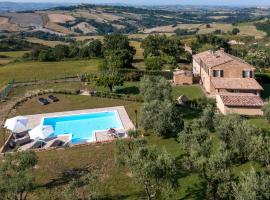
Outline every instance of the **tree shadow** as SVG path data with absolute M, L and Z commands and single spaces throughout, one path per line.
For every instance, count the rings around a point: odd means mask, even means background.
M 142 192 L 135 192 L 137 193 L 133 193 L 128 195 L 111 195 L 99 196 L 98 199 L 101 200 L 120 200 L 129 199 L 131 196 L 133 200 L 134 199 L 145 199 L 145 194 Z
M 138 87 L 134 86 L 129 86 L 131 87 L 126 87 L 117 89 L 116 92 L 116 93 L 129 95 L 133 94 L 131 95 L 136 95 L 140 94 L 140 91 Z
M 43 185 L 37 186 L 40 187 L 44 187 L 49 189 L 52 188 L 59 186 L 65 185 L 69 183 L 71 181 L 75 179 L 78 179 L 84 176 L 88 173 L 90 172 L 89 168 L 74 168 L 76 169 L 67 170 L 63 171 L 60 176 L 60 177 L 52 179 L 52 180 L 47 183 Z
M 190 187 L 188 187 L 186 192 L 187 194 L 183 197 L 178 200 L 183 200 L 190 199 L 199 200 L 206 199 L 206 192 L 207 188 L 206 183 L 202 182 L 203 183 L 195 184 L 194 186 Z
M 180 107 L 180 105 L 178 108 L 183 118 L 183 119 L 190 120 L 192 119 L 199 118 L 201 114 L 201 110 L 200 109 L 192 108 L 188 106 L 182 107 L 184 106 Z

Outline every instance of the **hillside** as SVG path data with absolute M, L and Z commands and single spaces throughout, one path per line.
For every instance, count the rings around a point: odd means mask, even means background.
M 218 8 L 214 9 L 210 8 L 182 7 L 178 7 L 174 9 L 154 8 L 145 9 L 137 7 L 111 6 L 81 5 L 76 6 L 51 8 L 44 10 L 27 11 L 21 12 L 0 12 L 0 32 L 9 32 L 14 33 L 22 31 L 27 32 L 41 31 L 45 32 L 54 33 L 60 35 L 93 35 L 104 34 L 113 32 L 126 33 L 143 33 L 164 32 L 168 33 L 173 32 L 178 28 L 183 28 L 191 29 L 195 27 L 204 27 L 208 24 L 212 24 L 212 29 L 202 32 L 208 32 L 215 31 L 217 27 L 223 27 L 215 24 L 226 24 L 225 31 L 232 29 L 229 27 L 232 23 L 253 22 L 270 17 L 269 10 L 261 8 Z

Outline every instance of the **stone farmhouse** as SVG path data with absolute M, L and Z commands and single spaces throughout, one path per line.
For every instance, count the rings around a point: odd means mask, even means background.
M 260 85 L 255 79 L 255 68 L 239 58 L 226 53 L 222 49 L 217 51 L 208 51 L 197 54 L 193 56 L 193 77 L 200 77 L 200 82 L 207 94 L 216 98 L 217 106 L 223 114 L 235 113 L 245 115 L 263 115 L 262 108 L 264 103 L 260 96 L 260 94 L 263 89 Z

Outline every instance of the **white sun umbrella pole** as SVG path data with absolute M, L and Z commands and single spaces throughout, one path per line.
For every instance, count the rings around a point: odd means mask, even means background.
M 49 137 L 54 131 L 52 126 L 38 126 L 36 127 L 30 131 L 29 132 L 30 139 L 36 140 L 37 139 L 45 139 Z
M 24 132 L 28 130 L 27 123 L 28 125 L 28 118 L 21 116 L 16 116 L 18 117 L 11 118 L 6 120 L 4 127 L 5 128 L 9 130 L 14 133 L 20 133 Z

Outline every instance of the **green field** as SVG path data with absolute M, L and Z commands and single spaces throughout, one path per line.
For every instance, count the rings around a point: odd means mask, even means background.
M 32 43 L 35 43 L 40 44 L 51 47 L 54 47 L 59 44 L 68 45 L 69 43 L 58 41 L 52 41 L 44 40 L 32 37 L 28 37 L 30 38 L 27 38 L 27 42 L 28 41 Z
M 31 62 L 25 62 L 15 63 L 0 67 L 0 88 L 11 80 L 14 79 L 17 81 L 43 80 L 58 78 L 73 75 L 73 76 L 81 73 L 90 72 L 96 71 L 98 66 L 99 60 L 92 59 L 92 60 L 65 61 L 57 62 L 39 62 L 35 61 Z
M 19 58 L 21 58 L 24 54 L 28 52 L 29 51 L 11 51 L 9 52 L 0 52 L 0 65 L 5 65 Z M 5 56 L 7 58 L 1 58 L 1 56 Z
M 0 52 L 0 56 L 3 55 L 3 56 L 7 56 L 11 58 L 19 58 L 23 56 L 24 54 L 30 52 L 28 51 L 11 51 L 7 52 Z
M 225 32 L 232 31 L 233 28 L 238 28 L 240 31 L 241 32 L 237 35 L 249 36 L 253 36 L 256 38 L 260 39 L 266 36 L 266 33 L 262 31 L 257 30 L 254 24 L 252 23 L 241 23 L 234 26 L 231 24 L 224 24 L 218 23 L 214 23 L 209 25 L 211 26 L 210 28 L 206 28 L 206 27 L 207 26 L 203 25 L 198 28 L 200 29 L 198 33 L 199 34 L 205 34 L 214 32 L 215 30 L 219 29 Z

